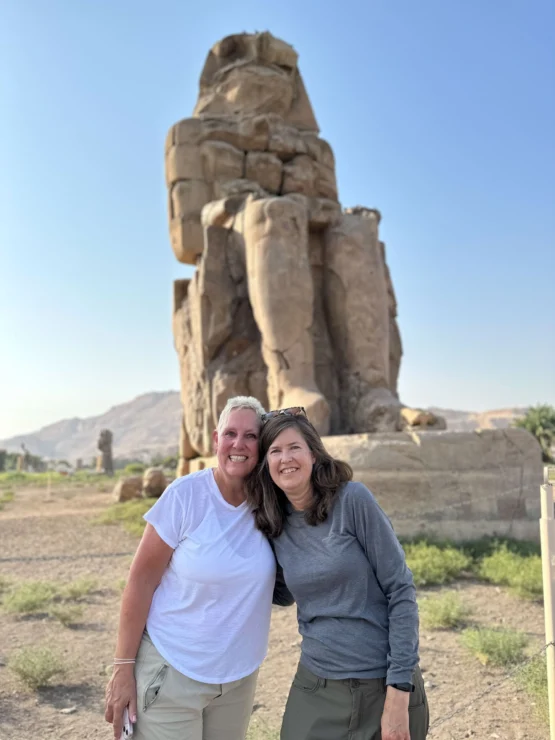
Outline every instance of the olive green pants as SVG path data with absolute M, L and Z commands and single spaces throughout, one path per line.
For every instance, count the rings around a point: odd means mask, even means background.
M 300 663 L 288 696 L 280 737 L 281 740 L 381 740 L 381 721 L 386 695 L 385 678 L 332 680 L 317 677 Z M 418 667 L 412 677 L 415 688 L 409 699 L 409 724 L 411 740 L 425 740 L 429 723 L 429 712 L 421 673 Z

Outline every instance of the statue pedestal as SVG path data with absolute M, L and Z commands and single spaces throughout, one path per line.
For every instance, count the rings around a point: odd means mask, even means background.
M 401 539 L 421 536 L 459 541 L 478 539 L 483 536 L 496 536 L 538 541 L 540 509 L 539 488 L 543 478 L 540 446 L 532 435 L 521 428 L 472 432 L 433 431 L 406 433 L 366 434 L 325 437 L 323 441 L 330 454 L 349 463 L 354 470 L 354 478 L 367 485 L 391 520 L 397 534 Z M 212 457 L 190 460 L 190 472 L 217 464 L 216 459 Z

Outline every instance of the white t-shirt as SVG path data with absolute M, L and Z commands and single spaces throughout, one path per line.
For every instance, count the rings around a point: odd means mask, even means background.
M 175 550 L 154 594 L 146 625 L 154 646 L 169 664 L 189 678 L 208 683 L 224 683 L 237 680 L 253 673 L 264 660 L 267 651 L 272 599 L 276 568 L 275 557 L 265 536 L 255 528 L 254 518 L 246 502 L 235 508 L 224 500 L 215 481 L 212 469 L 205 469 L 175 480 L 144 517 L 155 529 L 161 539 Z

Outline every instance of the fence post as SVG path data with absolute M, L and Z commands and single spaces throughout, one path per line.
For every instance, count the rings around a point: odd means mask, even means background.
M 541 487 L 541 513 L 540 526 L 545 624 L 546 644 L 553 643 L 555 639 L 555 528 L 554 507 L 553 486 L 550 482 L 549 467 L 545 466 L 544 471 L 544 483 Z M 549 717 L 550 723 L 550 740 L 555 740 L 555 645 L 551 644 L 546 650 L 546 655 L 548 690 Z

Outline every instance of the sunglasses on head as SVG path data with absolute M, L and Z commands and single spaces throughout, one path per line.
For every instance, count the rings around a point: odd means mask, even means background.
M 270 419 L 282 415 L 295 416 L 299 416 L 301 415 L 306 417 L 307 415 L 304 407 L 299 406 L 295 407 L 291 407 L 283 409 L 273 410 L 266 413 L 261 417 L 262 424 L 266 423 Z

